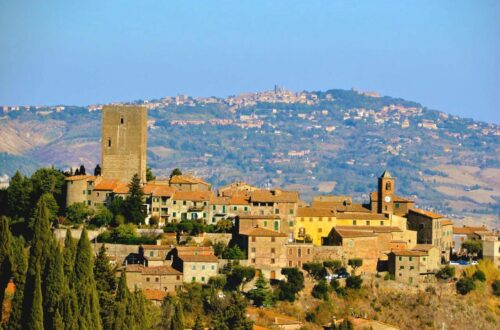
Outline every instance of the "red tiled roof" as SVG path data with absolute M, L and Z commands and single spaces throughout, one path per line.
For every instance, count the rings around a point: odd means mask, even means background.
M 346 238 L 366 237 L 374 237 L 376 236 L 374 232 L 372 231 L 348 230 L 350 229 L 341 229 L 337 228 L 333 228 L 341 237 Z
M 283 233 L 278 232 L 259 227 L 258 227 L 247 230 L 241 233 L 243 235 L 249 236 L 264 237 L 287 237 L 287 235 Z
M 218 262 L 218 258 L 214 255 L 179 255 L 179 259 L 180 259 L 184 262 Z
M 172 199 L 175 200 L 198 201 L 210 201 L 213 195 L 213 191 L 176 191 L 173 195 Z
M 173 176 L 170 180 L 170 184 L 194 184 L 211 185 L 199 178 L 194 177 L 189 175 L 175 175 L 177 176 Z
M 123 183 L 119 183 L 113 190 L 114 193 L 119 194 L 128 194 L 129 192 L 129 188 L 128 184 Z
M 70 176 L 65 178 L 66 181 L 74 181 L 87 180 L 92 181 L 90 180 L 95 180 L 96 177 L 91 175 L 76 175 L 74 176 Z
M 476 233 L 481 233 L 488 232 L 488 229 L 485 227 L 474 227 L 465 226 L 461 227 L 453 227 L 453 233 L 456 234 L 460 235 L 461 234 L 466 235 L 470 235 Z
M 393 202 L 402 203 L 412 203 L 413 201 L 409 199 L 404 198 L 399 196 L 394 196 L 393 201 Z M 378 201 L 378 192 L 376 191 L 370 193 L 370 200 L 373 201 Z
M 441 225 L 445 226 L 449 225 L 453 225 L 453 222 L 452 221 L 447 219 L 448 220 L 443 220 L 441 223 Z
M 146 250 L 171 250 L 172 248 L 171 246 L 167 245 L 158 245 L 150 244 L 148 245 L 142 245 L 142 247 Z
M 363 231 L 370 231 L 376 233 L 400 232 L 404 231 L 399 227 L 395 226 L 338 226 L 334 228 L 337 228 L 342 230 Z
M 121 185 L 121 183 L 118 179 L 114 179 L 102 178 L 103 179 L 99 181 L 94 188 L 94 190 L 101 191 L 112 191 L 116 188 L 117 188 L 120 183 Z
M 142 270 L 142 274 L 147 275 L 182 275 L 182 273 L 168 265 L 164 265 L 162 266 L 150 267 L 146 267 Z
M 167 297 L 167 292 L 160 290 L 149 289 L 145 289 L 141 292 L 143 292 L 145 298 L 148 300 L 163 301 L 166 295 Z
M 383 220 L 388 219 L 388 216 L 384 214 L 373 213 L 369 212 L 364 213 L 352 212 L 338 212 L 336 216 L 337 219 L 343 219 L 364 220 Z
M 265 202 L 288 203 L 297 203 L 299 200 L 299 193 L 296 191 L 287 191 L 279 189 L 268 190 L 264 190 L 260 189 L 261 190 L 255 190 L 250 193 L 250 200 L 253 202 Z
M 145 267 L 144 265 L 140 264 L 132 264 L 130 265 L 126 265 L 125 268 L 126 272 L 142 272 L 142 271 Z
M 416 213 L 427 217 L 433 219 L 439 219 L 444 217 L 443 215 L 429 211 L 417 208 L 413 208 L 409 210 L 411 211 L 410 212 Z
M 297 217 L 335 217 L 335 210 L 330 208 L 305 207 L 299 207 L 297 211 Z
M 172 187 L 166 185 L 156 184 L 146 183 L 143 188 L 144 194 L 149 195 L 163 197 L 169 197 L 173 195 L 175 193 L 176 189 Z

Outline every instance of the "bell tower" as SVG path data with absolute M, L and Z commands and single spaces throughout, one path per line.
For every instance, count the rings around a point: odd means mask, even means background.
M 388 171 L 384 171 L 384 172 L 378 180 L 378 213 L 393 213 L 394 203 L 395 180 Z

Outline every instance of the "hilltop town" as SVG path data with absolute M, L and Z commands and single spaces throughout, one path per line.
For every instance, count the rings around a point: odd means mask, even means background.
M 73 322 L 64 301 L 72 301 L 71 291 L 100 314 L 97 320 L 86 314 L 78 316 L 91 327 L 113 328 L 120 318 L 120 307 L 128 311 L 130 324 L 160 329 L 189 328 L 236 329 L 362 329 L 435 328 L 447 324 L 453 329 L 468 321 L 466 328 L 488 328 L 500 321 L 497 311 L 500 292 L 500 233 L 492 227 L 456 224 L 452 217 L 418 207 L 412 197 L 401 194 L 401 183 L 388 167 L 364 188 L 369 200 L 358 202 L 350 195 L 318 194 L 305 201 L 299 191 L 280 187 L 261 187 L 242 181 L 231 182 L 216 189 L 204 179 L 175 168 L 163 179 L 148 167 L 148 142 L 151 125 L 147 107 L 142 105 L 111 105 L 102 107 L 100 162 L 93 169 L 82 166 L 64 171 L 48 168 L 38 169 L 29 179 L 17 172 L 0 195 L 2 220 L 0 234 L 6 244 L 1 245 L 3 290 L 8 293 L 4 302 L 4 324 L 29 326 L 36 316 L 19 319 L 17 310 L 22 306 L 30 314 L 38 300 L 27 297 L 15 298 L 25 286 L 40 290 L 45 325 Z M 430 317 L 394 317 L 390 298 L 401 294 L 399 312 L 413 314 L 410 296 L 426 301 L 423 306 L 437 306 Z M 57 284 L 39 278 L 42 269 L 47 269 L 47 276 L 63 276 L 63 268 L 68 272 L 68 279 L 56 281 L 64 293 L 54 302 L 47 293 Z M 29 253 L 28 272 L 21 271 L 25 253 Z M 29 252 L 24 248 L 20 236 L 31 242 Z M 467 308 L 462 296 L 476 301 Z M 469 314 L 484 313 L 473 320 L 467 320 Z M 450 302 L 464 313 L 452 312 Z M 234 307 L 223 312 L 225 305 Z M 72 259 L 71 246 L 76 248 Z
M 304 200 L 311 201 L 313 195 L 328 194 L 350 195 L 358 204 L 369 201 L 369 192 L 376 189 L 376 179 L 387 167 L 398 180 L 400 192 L 421 207 L 452 217 L 462 224 L 479 223 L 498 228 L 498 200 L 500 192 L 498 153 L 500 128 L 496 125 L 465 119 L 428 109 L 418 103 L 356 90 L 331 90 L 323 92 L 293 92 L 277 87 L 271 91 L 242 94 L 225 98 L 180 96 L 130 102 L 148 108 L 148 164 L 158 176 L 167 177 L 174 166 L 202 178 L 217 188 L 237 180 L 265 188 L 276 186 L 300 192 Z M 99 162 L 101 105 L 77 106 L 4 106 L 0 131 L 0 161 L 5 175 L 12 176 L 17 168 L 27 175 L 39 166 L 54 166 L 64 169 L 81 165 L 94 166 Z

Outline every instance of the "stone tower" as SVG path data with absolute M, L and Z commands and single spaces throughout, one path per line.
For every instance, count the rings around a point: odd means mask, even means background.
M 102 110 L 102 176 L 105 178 L 113 178 L 118 179 L 123 182 L 130 182 L 133 175 L 139 174 L 142 182 L 146 182 L 147 137 L 147 108 L 139 106 L 104 106 Z
M 388 171 L 384 171 L 382 175 L 378 180 L 378 213 L 393 213 L 394 197 L 395 186 L 395 181 Z

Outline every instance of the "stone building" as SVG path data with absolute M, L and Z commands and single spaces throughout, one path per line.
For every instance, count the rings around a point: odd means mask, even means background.
M 184 247 L 178 246 L 173 252 L 173 267 L 182 272 L 184 277 L 184 282 L 190 282 L 207 283 L 210 277 L 216 276 L 218 273 L 218 259 L 214 254 L 213 247 L 200 247 L 196 246 L 190 247 Z
M 190 175 L 177 175 L 170 178 L 170 186 L 180 191 L 210 191 L 211 187 L 210 184 L 198 178 L 194 177 Z
M 242 249 L 248 252 L 248 265 L 255 267 L 257 270 L 261 271 L 264 276 L 270 279 L 282 279 L 281 270 L 282 268 L 287 267 L 287 235 L 282 233 L 267 229 L 257 227 L 241 233 L 241 241 Z
M 314 252 L 313 245 L 309 243 L 289 243 L 286 245 L 287 253 L 287 267 L 296 267 L 302 269 L 303 264 L 306 263 L 312 262 L 314 257 Z
M 124 267 L 127 275 L 127 285 L 129 289 L 133 291 L 136 288 L 144 290 L 159 290 L 165 292 L 175 293 L 175 290 L 181 286 L 183 282 L 183 274 L 170 266 L 166 265 L 151 267 L 145 267 L 144 265 L 132 264 Z
M 102 133 L 101 137 L 102 167 L 102 176 L 105 178 L 112 178 L 128 183 L 135 174 L 138 174 L 142 182 L 146 182 L 147 139 L 147 108 L 139 106 L 104 106 L 102 110 Z
M 176 191 L 171 198 L 171 202 L 169 206 L 170 212 L 170 216 L 169 221 L 176 222 L 184 220 L 194 220 L 207 221 L 209 210 L 209 202 L 213 197 L 213 193 L 210 191 Z
M 500 269 L 500 236 L 497 234 L 493 235 L 485 238 L 486 239 L 482 241 L 483 245 L 483 259 L 487 260 L 491 260 L 497 268 L 498 269 Z
M 439 269 L 441 258 L 441 254 L 438 248 L 431 244 L 416 245 L 412 250 L 406 250 L 394 251 L 389 254 L 389 271 L 395 278 L 395 280 L 401 282 L 409 284 L 416 284 L 428 280 L 432 280 L 436 271 Z

